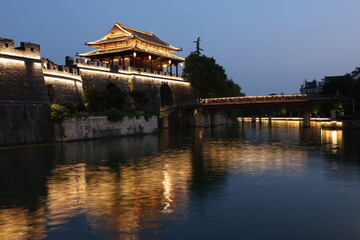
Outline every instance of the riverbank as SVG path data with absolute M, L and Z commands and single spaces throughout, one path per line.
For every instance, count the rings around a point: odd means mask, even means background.
M 74 141 L 91 139 L 112 137 L 116 137 L 134 135 L 138 135 L 149 134 L 157 132 L 158 128 L 158 116 L 153 116 L 146 120 L 144 116 L 134 117 L 130 118 L 126 116 L 122 120 L 114 122 L 115 121 L 109 121 L 106 116 L 92 116 L 88 117 L 77 117 L 67 118 L 60 123 L 55 124 L 55 142 L 61 142 Z

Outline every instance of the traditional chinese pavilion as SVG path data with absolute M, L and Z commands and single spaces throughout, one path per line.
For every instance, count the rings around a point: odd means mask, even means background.
M 117 21 L 111 29 L 103 38 L 92 42 L 84 43 L 87 45 L 98 49 L 86 53 L 80 54 L 78 56 L 95 61 L 109 64 L 114 66 L 118 66 L 118 69 L 144 71 L 154 73 L 160 73 L 165 72 L 173 75 L 173 68 L 175 68 L 175 74 L 178 75 L 178 65 L 184 62 L 184 58 L 171 54 L 175 52 L 181 51 L 183 49 L 172 46 L 161 40 L 152 33 L 142 31 L 123 25 Z

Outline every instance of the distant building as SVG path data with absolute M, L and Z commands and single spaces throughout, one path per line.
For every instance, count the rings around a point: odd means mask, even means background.
M 304 83 L 300 88 L 300 92 L 301 94 L 314 95 L 319 94 L 322 90 L 323 82 L 319 82 L 316 80 L 308 81 L 305 79 Z
M 356 80 L 360 79 L 360 67 L 356 67 L 354 71 L 352 71 L 351 75 L 352 79 Z

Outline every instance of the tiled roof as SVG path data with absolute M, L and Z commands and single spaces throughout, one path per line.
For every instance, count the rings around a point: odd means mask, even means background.
M 116 27 L 121 31 L 120 33 L 111 35 L 110 32 L 107 35 L 100 39 L 92 42 L 87 42 L 86 44 L 91 46 L 92 45 L 96 45 L 106 43 L 116 42 L 123 41 L 133 38 L 136 38 L 147 43 L 166 48 L 170 49 L 174 51 L 180 51 L 183 49 L 175 47 L 161 40 L 152 33 L 146 32 L 133 28 L 129 27 L 125 25 L 121 24 L 117 21 L 114 26 L 113 28 Z
M 86 53 L 80 54 L 77 55 L 80 57 L 87 57 L 99 55 L 114 53 L 118 53 L 127 51 L 131 50 L 145 53 L 150 55 L 157 56 L 172 60 L 183 62 L 185 59 L 169 53 L 160 52 L 158 51 L 154 51 L 144 48 L 140 46 L 129 45 L 127 46 L 123 46 L 105 49 L 97 49 Z

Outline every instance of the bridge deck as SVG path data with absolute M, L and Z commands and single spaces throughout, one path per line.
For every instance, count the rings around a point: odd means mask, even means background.
M 201 102 L 202 105 L 223 105 L 244 104 L 257 104 L 278 103 L 291 103 L 308 102 L 309 100 L 306 94 L 296 94 L 292 95 L 277 95 L 255 96 L 232 97 L 214 98 L 202 99 Z

